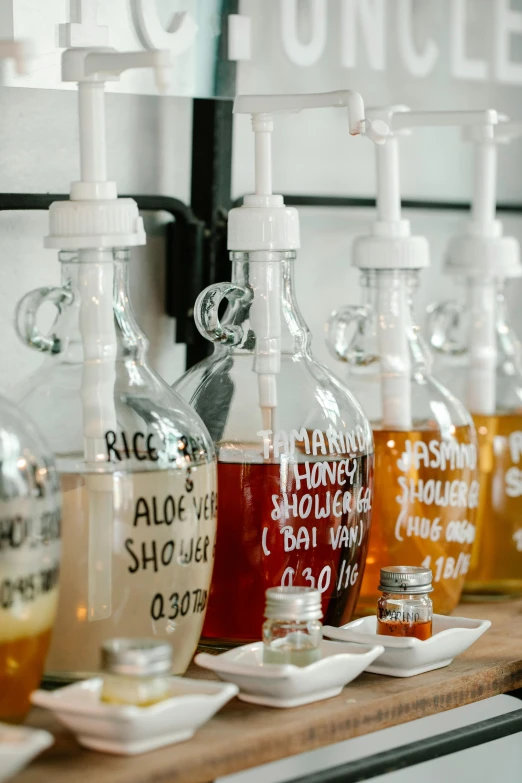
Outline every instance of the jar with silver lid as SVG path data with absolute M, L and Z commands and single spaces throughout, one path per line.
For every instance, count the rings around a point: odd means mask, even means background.
M 394 566 L 381 569 L 379 589 L 382 593 L 377 605 L 377 633 L 381 635 L 387 635 L 399 637 L 413 637 L 423 640 L 430 638 L 432 634 L 432 624 L 433 610 L 432 603 L 429 593 L 433 592 L 431 570 L 426 568 L 410 566 Z
M 170 676 L 172 671 L 173 657 L 171 645 L 162 641 L 147 639 L 130 639 L 123 638 L 109 640 L 103 644 L 101 651 L 101 666 L 103 674 L 103 686 L 100 700 L 113 704 L 128 705 L 146 707 L 168 698 L 171 694 Z
M 263 626 L 263 664 L 291 664 L 299 666 L 306 666 L 321 658 L 322 622 L 321 594 L 316 588 L 293 587 L 274 587 L 266 590 L 265 622 Z

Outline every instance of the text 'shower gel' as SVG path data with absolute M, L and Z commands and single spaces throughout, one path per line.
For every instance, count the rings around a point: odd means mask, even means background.
M 336 624 L 349 621 L 358 596 L 367 549 L 371 509 L 373 446 L 369 423 L 351 394 L 333 375 L 315 361 L 311 352 L 311 336 L 301 316 L 294 294 L 294 263 L 299 245 L 298 212 L 284 205 L 282 196 L 272 194 L 270 148 L 274 112 L 325 106 L 348 106 L 351 133 L 373 132 L 364 118 L 363 102 L 355 92 L 313 95 L 237 97 L 234 111 L 251 115 L 255 135 L 256 193 L 245 197 L 242 207 L 230 211 L 228 241 L 232 266 L 232 282 L 210 286 L 198 297 L 195 320 L 201 333 L 216 344 L 213 355 L 190 370 L 175 386 L 195 408 L 208 427 L 217 449 L 219 501 L 216 563 L 203 635 L 207 643 L 237 643 L 261 638 L 266 588 L 280 585 L 314 587 L 320 591 L 325 622 Z M 228 306 L 222 318 L 217 317 L 220 302 L 226 299 Z

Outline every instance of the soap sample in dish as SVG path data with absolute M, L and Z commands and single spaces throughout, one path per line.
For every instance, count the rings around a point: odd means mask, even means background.
M 54 692 L 37 691 L 32 694 L 31 701 L 36 705 L 51 710 L 60 722 L 74 733 L 79 743 L 92 750 L 123 755 L 132 755 L 150 751 L 163 746 L 187 740 L 225 704 L 237 694 L 238 688 L 234 685 L 175 677 L 171 677 L 171 697 L 147 707 L 108 704 L 99 700 L 103 683 L 102 678 L 95 678 L 71 685 Z
M 394 637 L 377 634 L 377 617 L 372 615 L 354 621 L 340 628 L 325 626 L 322 633 L 330 639 L 361 644 L 382 644 L 385 650 L 376 663 L 371 663 L 366 670 L 373 673 L 399 677 L 409 677 L 449 665 L 453 659 L 471 646 L 491 625 L 490 621 L 440 615 L 435 614 L 433 618 L 433 635 L 424 641 L 413 637 Z
M 194 659 L 198 665 L 214 671 L 221 679 L 235 683 L 240 689 L 239 698 L 244 701 L 267 706 L 282 708 L 295 707 L 338 695 L 344 686 L 356 678 L 385 650 L 379 642 L 371 645 L 340 644 L 323 640 L 321 644 L 321 659 L 307 666 L 301 667 L 290 664 L 263 664 L 263 642 L 245 645 L 218 655 L 200 654 Z
M 53 744 L 54 740 L 51 734 L 45 731 L 32 729 L 22 726 L 13 726 L 0 723 L 0 783 L 8 780 L 24 768 L 35 756 L 48 747 Z

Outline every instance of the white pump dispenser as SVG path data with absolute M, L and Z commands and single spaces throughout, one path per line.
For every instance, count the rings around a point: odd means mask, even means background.
M 489 124 L 464 131 L 464 139 L 474 144 L 474 170 L 471 215 L 461 232 L 449 242 L 446 259 L 446 272 L 466 279 L 469 287 L 471 313 L 467 345 L 469 360 L 466 389 L 466 402 L 472 414 L 493 415 L 496 409 L 496 375 L 498 355 L 496 325 L 497 280 L 522 276 L 519 242 L 513 237 L 504 236 L 501 222 L 496 219 L 497 148 L 499 143 L 506 143 L 515 138 L 522 136 L 522 124 L 503 121 L 499 125 Z
M 369 236 L 359 237 L 354 244 L 353 264 L 361 269 L 386 270 L 412 270 L 429 266 L 429 247 L 425 237 L 412 236 L 409 221 L 402 219 L 401 208 L 398 141 L 400 136 L 408 134 L 415 127 L 452 126 L 483 126 L 496 124 L 498 117 L 496 111 L 466 111 L 462 112 L 440 111 L 409 111 L 405 106 L 392 106 L 378 109 L 368 109 L 367 116 L 374 121 L 380 119 L 388 125 L 390 132 L 384 143 L 376 148 L 377 175 L 377 217 Z M 408 291 L 405 283 L 391 293 L 387 286 L 381 286 L 377 300 L 378 341 L 382 376 L 382 423 L 385 428 L 409 429 L 412 424 L 411 399 L 411 364 L 407 331 L 408 309 Z
M 230 211 L 228 226 L 228 250 L 248 251 L 254 261 L 269 261 L 273 251 L 295 250 L 300 247 L 298 210 L 284 206 L 283 196 L 272 193 L 271 135 L 273 128 L 273 115 L 279 113 L 292 113 L 314 108 L 342 107 L 347 109 L 350 135 L 366 134 L 377 144 L 381 144 L 388 132 L 386 125 L 379 120 L 372 122 L 365 118 L 363 99 L 357 92 L 346 90 L 326 93 L 294 95 L 242 95 L 237 97 L 234 104 L 234 114 L 250 114 L 252 118 L 252 129 L 255 135 L 255 193 L 244 197 L 243 206 Z M 270 264 L 252 264 L 250 284 L 255 292 L 249 315 L 256 335 L 254 370 L 258 375 L 259 404 L 263 412 L 264 428 L 274 429 L 273 417 L 277 402 L 276 376 L 280 370 L 281 340 L 280 305 L 280 278 L 274 274 Z
M 88 618 L 94 620 L 110 617 L 111 612 L 112 512 L 113 514 L 112 477 L 94 472 L 105 459 L 105 432 L 116 429 L 116 414 L 114 400 L 117 343 L 114 322 L 112 249 L 146 244 L 143 222 L 134 199 L 118 199 L 116 183 L 107 180 L 104 89 L 106 82 L 118 80 L 122 72 L 134 68 L 151 67 L 155 69 L 158 88 L 163 89 L 170 64 L 170 53 L 161 51 L 119 52 L 108 48 L 69 48 L 62 54 L 62 79 L 78 83 L 80 161 L 81 179 L 71 184 L 70 200 L 52 203 L 49 210 L 50 232 L 45 241 L 45 247 L 79 251 L 80 327 L 84 357 L 84 365 L 81 391 L 85 458 L 91 472 L 86 479 L 89 495 L 89 555 Z

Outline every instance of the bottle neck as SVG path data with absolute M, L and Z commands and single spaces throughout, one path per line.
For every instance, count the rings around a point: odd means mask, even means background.
M 420 270 L 399 269 L 389 270 L 375 270 L 362 270 L 360 282 L 363 294 L 363 301 L 373 316 L 377 350 L 382 364 L 387 365 L 387 357 L 407 355 L 413 373 L 428 373 L 431 367 L 431 355 L 421 333 L 414 314 L 414 297 L 418 289 Z
M 310 354 L 311 335 L 298 307 L 294 287 L 294 263 L 296 256 L 295 251 L 260 251 L 240 252 L 234 251 L 229 254 L 232 262 L 232 282 L 250 289 L 254 295 L 247 302 L 240 300 L 230 307 L 226 317 L 243 326 L 244 339 L 239 349 L 252 349 L 252 337 L 256 338 L 254 352 L 265 357 L 262 361 L 268 367 L 267 372 L 271 372 L 270 363 L 276 364 L 275 353 Z
M 73 293 L 73 303 L 64 314 L 59 329 L 65 348 L 63 355 L 64 360 L 79 362 L 90 359 L 98 359 L 144 363 L 148 342 L 138 325 L 130 302 L 128 269 L 130 254 L 129 249 L 100 249 L 95 250 L 61 251 L 59 255 L 62 286 Z

